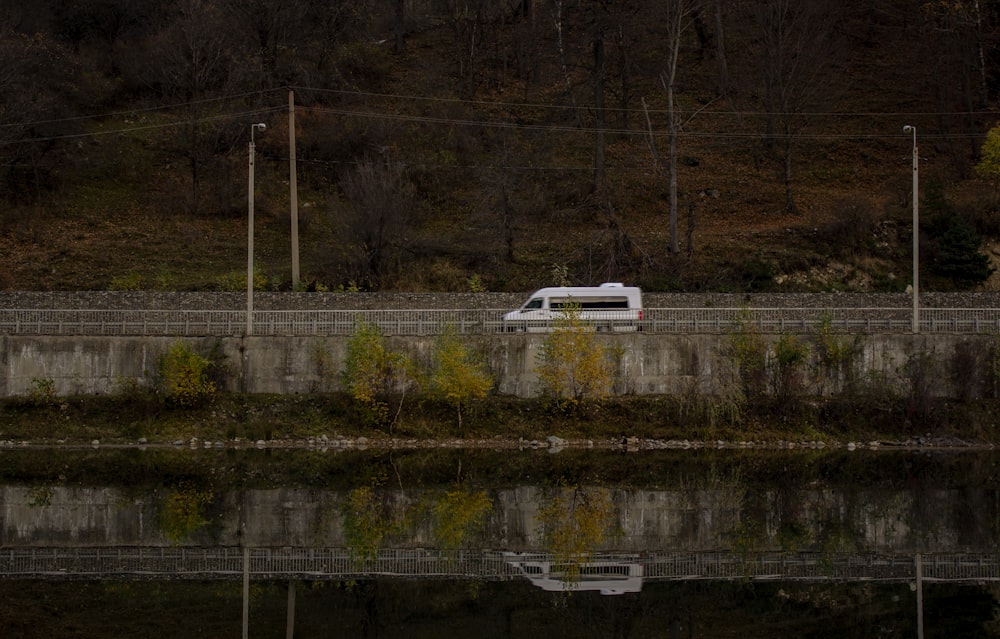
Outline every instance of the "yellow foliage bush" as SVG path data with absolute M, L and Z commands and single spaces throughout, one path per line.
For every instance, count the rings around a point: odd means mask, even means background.
M 190 344 L 178 340 L 159 360 L 160 388 L 168 402 L 183 407 L 191 407 L 201 405 L 214 399 L 216 392 L 216 386 L 207 376 L 212 363 L 194 351 Z
M 589 399 L 600 399 L 609 395 L 614 379 L 614 373 L 608 354 L 598 341 L 594 328 L 581 318 L 579 307 L 571 307 L 563 311 L 552 332 L 546 336 L 542 346 L 536 371 L 539 376 L 543 394 L 554 398 L 565 405 L 577 406 Z

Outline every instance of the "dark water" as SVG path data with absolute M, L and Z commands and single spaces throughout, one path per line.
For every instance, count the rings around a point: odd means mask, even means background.
M 294 636 L 371 637 L 477 636 L 490 637 L 917 637 L 919 578 L 924 637 L 997 636 L 1000 455 L 991 452 L 917 451 L 561 451 L 362 451 L 197 449 L 1 450 L 0 463 L 0 637 L 236 636 L 241 630 L 245 575 L 250 636 L 286 636 L 288 610 L 294 611 Z

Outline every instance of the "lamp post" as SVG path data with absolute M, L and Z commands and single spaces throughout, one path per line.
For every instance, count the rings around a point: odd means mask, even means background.
M 246 334 L 249 336 L 253 334 L 253 288 L 254 280 L 253 257 L 254 225 L 254 198 L 255 148 L 254 135 L 257 130 L 263 131 L 267 129 L 265 123 L 251 124 L 251 136 L 248 151 L 248 243 L 247 266 L 247 303 Z
M 919 202 L 918 187 L 919 179 L 918 150 L 916 138 L 916 126 L 904 125 L 903 132 L 912 132 L 912 206 L 913 218 L 912 222 L 913 244 L 912 252 L 913 256 L 912 295 L 913 312 L 912 325 L 912 333 L 919 333 L 919 215 L 918 208 Z

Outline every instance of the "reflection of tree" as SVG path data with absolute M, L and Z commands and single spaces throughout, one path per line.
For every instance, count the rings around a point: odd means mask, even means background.
M 613 504 L 606 489 L 573 487 L 553 494 L 547 497 L 540 508 L 538 517 L 542 527 L 544 549 L 553 554 L 555 562 L 565 568 L 566 581 L 579 580 L 580 566 L 604 541 L 611 523 Z
M 689 525 L 693 527 L 685 532 L 696 537 L 700 526 L 705 525 L 714 526 L 718 520 L 720 528 L 725 525 L 720 522 L 731 521 L 738 522 L 747 491 L 746 483 L 737 468 L 725 474 L 713 465 L 707 473 L 699 474 L 690 479 L 681 479 L 680 489 L 685 509 L 694 514 Z
M 161 530 L 172 543 L 178 544 L 209 523 L 203 511 L 211 502 L 214 495 L 211 489 L 201 490 L 188 486 L 181 486 L 165 498 L 159 514 L 159 522 Z
M 404 517 L 396 513 L 388 498 L 388 494 L 373 487 L 368 486 L 354 489 L 348 495 L 342 507 L 342 512 L 346 543 L 351 552 L 361 561 L 374 559 L 384 543 L 394 535 L 398 534 L 405 524 Z
M 492 510 L 492 503 L 484 491 L 471 492 L 461 489 L 457 489 L 445 492 L 435 498 L 430 506 L 430 514 L 432 518 L 434 540 L 439 549 L 448 550 L 460 548 L 467 543 L 474 534 L 482 530 L 487 517 Z

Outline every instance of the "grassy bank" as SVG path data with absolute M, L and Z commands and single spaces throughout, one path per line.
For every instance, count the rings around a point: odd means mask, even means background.
M 989 445 L 998 441 L 996 424 L 1000 422 L 1000 400 L 959 401 L 927 400 L 918 404 L 904 399 L 800 399 L 790 402 L 766 398 L 749 404 L 737 413 L 722 414 L 706 404 L 693 405 L 675 397 L 627 397 L 595 402 L 571 409 L 540 399 L 529 400 L 494 396 L 468 407 L 460 424 L 453 406 L 440 401 L 412 397 L 391 405 L 387 420 L 375 424 L 368 412 L 344 393 L 307 395 L 256 395 L 224 394 L 207 403 L 192 407 L 171 406 L 155 395 L 48 398 L 11 398 L 0 402 L 0 442 L 51 444 L 134 444 L 141 441 L 151 444 L 188 443 L 193 437 L 202 442 L 268 442 L 295 445 L 314 439 L 367 438 L 371 444 L 401 440 L 424 444 L 465 439 L 470 446 L 499 445 L 557 437 L 572 441 L 590 440 L 599 446 L 635 438 L 642 440 L 778 444 L 783 442 L 840 444 L 876 441 L 925 445 Z

